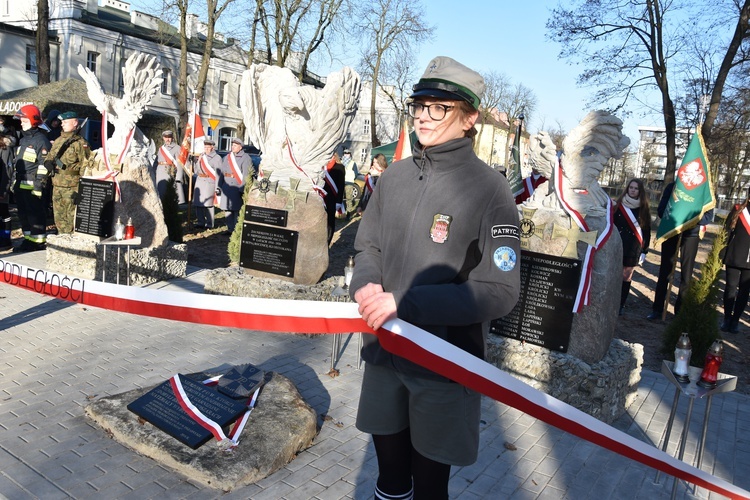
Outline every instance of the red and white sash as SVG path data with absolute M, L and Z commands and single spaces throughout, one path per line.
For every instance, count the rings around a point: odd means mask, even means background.
M 744 227 L 746 232 L 750 235 L 750 212 L 747 207 L 740 213 L 739 217 Z
M 241 184 L 243 181 L 243 175 L 241 170 L 237 163 L 236 158 L 234 152 L 229 152 L 229 164 L 233 174 L 237 182 Z
M 642 249 L 643 247 L 643 237 L 642 230 L 637 220 L 633 214 L 631 210 L 626 207 L 621 203 L 619 207 L 620 212 L 624 215 L 631 229 L 635 235 L 639 242 Z
M 205 154 L 202 154 L 200 158 L 200 162 L 203 172 L 215 182 L 216 180 L 216 171 L 209 163 Z M 214 205 L 218 205 L 219 199 L 214 191 Z
M 120 164 L 123 162 L 125 155 L 129 150 L 134 136 L 135 127 L 133 127 L 128 133 L 126 137 L 125 143 L 122 150 L 116 159 L 116 163 Z
M 311 184 L 314 190 L 318 193 L 322 200 L 326 195 L 326 191 L 315 183 L 313 180 L 307 173 L 299 164 L 294 154 L 292 145 L 291 140 L 287 133 L 286 140 L 287 148 L 290 159 L 295 167 L 304 175 Z
M 370 195 L 373 191 L 374 189 L 373 176 L 368 173 L 365 178 L 365 188 L 368 192 Z

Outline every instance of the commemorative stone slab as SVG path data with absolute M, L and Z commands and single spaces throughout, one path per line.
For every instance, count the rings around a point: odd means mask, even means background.
M 240 249 L 240 266 L 277 275 L 293 278 L 295 265 L 299 232 L 268 226 L 256 224 L 245 221 L 243 225 L 242 238 Z
M 512 311 L 504 317 L 490 322 L 490 332 L 517 340 L 526 342 L 560 352 L 567 352 L 570 339 L 570 334 L 574 315 L 573 309 L 581 273 L 581 260 L 573 259 L 526 251 L 521 252 L 521 291 L 518 302 Z
M 113 220 L 114 214 L 115 190 L 114 183 L 109 181 L 82 177 L 79 181 L 79 200 L 77 205 L 74 226 L 75 232 L 91 235 L 101 238 L 106 238 L 112 235 Z
M 213 435 L 196 421 L 183 409 L 172 387 L 170 381 L 166 381 L 129 404 L 126 408 L 191 448 L 196 449 L 211 439 Z M 217 423 L 222 427 L 226 427 L 237 419 L 247 409 L 244 404 L 183 375 L 178 375 L 183 388 L 190 402 L 206 416 Z
M 245 221 L 270 225 L 280 227 L 286 227 L 289 219 L 289 212 L 286 210 L 281 210 L 268 207 L 253 205 L 245 205 Z

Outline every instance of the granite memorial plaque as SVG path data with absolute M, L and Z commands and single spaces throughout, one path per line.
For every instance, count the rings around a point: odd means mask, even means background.
M 581 260 L 573 259 L 525 251 L 521 251 L 521 290 L 518 302 L 512 311 L 504 317 L 490 322 L 490 332 L 517 340 L 524 341 L 556 351 L 567 352 L 574 313 L 573 309 L 581 273 Z
M 242 238 L 240 250 L 240 263 L 242 267 L 289 277 L 294 277 L 294 270 L 299 232 L 256 224 L 245 221 L 243 225 Z
M 191 448 L 196 449 L 210 440 L 214 435 L 195 421 L 181 406 L 172 388 L 170 381 L 166 381 L 129 404 L 126 408 Z M 241 402 L 224 395 L 198 381 L 193 380 L 182 375 L 178 375 L 185 392 L 193 405 L 209 418 L 218 423 L 221 427 L 225 427 L 233 422 L 246 410 L 246 406 Z
M 105 180 L 86 178 L 80 178 L 78 188 L 79 200 L 77 205 L 74 226 L 75 232 L 96 236 L 103 239 L 112 235 L 115 197 L 115 187 L 113 182 Z
M 288 210 L 281 210 L 265 207 L 250 205 L 245 205 L 245 221 L 270 225 L 280 227 L 286 227 L 288 222 Z

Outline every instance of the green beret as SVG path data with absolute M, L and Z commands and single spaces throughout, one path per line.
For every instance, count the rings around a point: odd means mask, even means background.
M 59 114 L 58 117 L 59 120 L 76 119 L 78 118 L 76 112 L 72 111 L 68 111 Z

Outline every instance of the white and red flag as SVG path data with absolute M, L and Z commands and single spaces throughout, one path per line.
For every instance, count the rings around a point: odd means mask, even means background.
M 412 156 L 412 149 L 408 127 L 408 121 L 405 119 L 401 129 L 397 145 L 394 153 L 393 160 L 394 162 L 402 159 L 407 158 Z
M 201 154 L 203 150 L 205 135 L 201 119 L 199 113 L 197 100 L 193 98 L 193 110 L 189 118 L 184 137 L 181 146 L 180 152 L 177 159 L 182 165 L 186 165 L 189 156 L 192 155 L 196 156 Z

